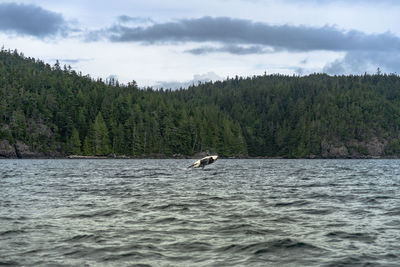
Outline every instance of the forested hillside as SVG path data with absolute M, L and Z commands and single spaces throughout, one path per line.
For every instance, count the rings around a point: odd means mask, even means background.
M 139 89 L 134 81 L 126 85 L 110 85 L 75 72 L 68 67 L 57 64 L 51 66 L 39 60 L 28 58 L 16 51 L 1 50 L 0 58 L 0 157 L 25 157 L 79 155 L 154 156 L 193 155 L 200 152 L 217 153 L 222 156 L 315 157 L 347 157 L 400 156 L 399 134 L 400 116 L 400 78 L 396 75 L 331 76 L 319 74 L 302 77 L 275 75 L 266 75 L 243 79 L 238 77 L 220 82 L 210 83 L 176 91 L 166 90 Z
M 194 106 L 176 98 L 171 91 L 138 90 L 135 81 L 125 86 L 107 85 L 101 80 L 95 80 L 77 73 L 66 66 L 62 67 L 57 64 L 52 66 L 31 58 L 27 58 L 15 51 L 4 51 L 0 52 L 0 137 L 0 153 L 4 156 L 57 156 L 71 154 L 96 155 L 124 155 L 128 156 L 161 155 L 171 156 L 175 154 L 192 155 L 198 152 L 207 151 L 225 156 L 247 155 L 247 149 L 239 123 L 232 120 L 228 114 L 220 110 L 218 106 L 212 104 Z M 14 149 L 16 154 L 6 152 Z
M 317 157 L 354 157 L 377 156 L 398 156 L 400 152 L 399 136 L 400 118 L 400 78 L 396 75 L 386 75 L 338 76 L 332 77 L 325 74 L 316 74 L 303 77 L 294 77 L 278 75 L 262 76 L 244 79 L 238 77 L 226 81 L 207 84 L 174 93 L 177 98 L 192 105 L 200 105 L 211 104 L 216 106 L 236 122 L 240 124 L 250 156 Z

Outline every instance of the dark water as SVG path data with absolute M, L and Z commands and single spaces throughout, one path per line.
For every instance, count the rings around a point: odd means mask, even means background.
M 152 266 L 389 266 L 400 266 L 400 160 L 220 160 L 203 170 L 185 169 L 193 160 L 0 160 L 0 265 L 125 266 L 135 265 Z

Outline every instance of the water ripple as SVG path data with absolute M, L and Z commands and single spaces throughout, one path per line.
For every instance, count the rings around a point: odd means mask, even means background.
M 203 170 L 187 169 L 192 160 L 0 160 L 0 266 L 39 266 L 43 265 L 84 266 L 291 266 L 395 266 L 399 265 L 400 207 L 400 160 L 227 160 L 223 159 Z

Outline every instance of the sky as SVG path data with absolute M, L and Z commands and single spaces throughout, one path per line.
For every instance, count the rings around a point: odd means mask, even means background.
M 0 0 L 0 46 L 20 52 L 50 64 L 60 61 L 61 65 L 69 65 L 75 70 L 96 79 L 114 77 L 124 84 L 135 80 L 140 87 L 173 88 L 190 85 L 197 81 L 220 80 L 238 75 L 244 77 L 265 74 L 306 75 L 312 73 L 326 73 L 332 75 L 374 73 L 379 69 L 385 73 L 400 73 L 400 1 L 394 0 L 203 0 L 115 0 L 111 1 L 101 0 L 22 0 L 16 1 Z

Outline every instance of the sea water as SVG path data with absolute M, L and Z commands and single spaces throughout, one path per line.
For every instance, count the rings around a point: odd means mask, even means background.
M 364 265 L 379 266 L 400 266 L 400 160 L 292 160 L 288 159 L 254 160 L 219 160 L 203 169 L 187 169 L 194 160 L 0 160 L 0 265 L 31 266 L 51 265 L 74 266 L 318 266 Z

